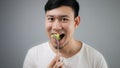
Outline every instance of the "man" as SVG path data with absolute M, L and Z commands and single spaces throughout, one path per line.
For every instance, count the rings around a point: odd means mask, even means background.
M 78 16 L 79 9 L 79 5 L 77 1 L 75 0 L 48 0 L 48 1 L 45 6 L 45 10 L 46 20 L 45 26 L 47 34 L 50 40 L 50 41 L 34 47 L 29 50 L 26 56 L 26 59 L 25 59 L 23 68 L 107 68 L 107 65 L 105 60 L 101 53 L 100 53 L 96 50 L 83 42 L 79 41 L 74 39 L 73 35 L 75 30 L 78 26 L 80 23 L 80 16 Z M 60 38 L 58 41 L 57 38 L 51 36 L 53 35 L 57 35 L 58 33 L 58 38 Z

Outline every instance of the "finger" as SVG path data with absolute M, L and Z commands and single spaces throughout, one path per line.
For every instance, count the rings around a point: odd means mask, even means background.
M 63 62 L 58 62 L 52 67 L 55 68 L 62 68 L 64 64 Z
M 56 56 L 51 62 L 49 66 L 49 68 L 54 66 L 57 61 L 59 60 L 59 56 Z
M 64 63 L 62 61 L 59 65 L 59 68 L 64 68 Z

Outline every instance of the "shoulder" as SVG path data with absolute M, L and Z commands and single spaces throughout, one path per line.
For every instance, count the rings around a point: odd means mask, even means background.
M 24 63 L 24 68 L 35 68 L 36 64 L 40 63 L 43 58 L 43 56 L 44 58 L 46 54 L 44 53 L 47 53 L 47 50 L 45 50 L 49 48 L 49 46 L 48 42 L 46 42 L 35 46 L 34 46 L 28 50 L 28 51 L 25 58 Z M 44 54 L 45 54 L 45 55 L 44 56 Z
M 48 48 L 49 44 L 50 43 L 47 42 L 34 46 L 28 50 L 28 53 L 32 54 L 41 53 L 39 52 L 44 52 L 44 50 Z
M 101 53 L 97 50 L 91 46 L 87 44 L 83 43 L 83 54 L 86 55 L 87 59 L 88 58 L 92 63 L 93 61 L 97 63 L 103 59 L 104 59 L 103 55 L 101 54 L 103 53 Z
M 47 42 L 34 46 L 28 50 L 36 50 L 43 49 L 47 47 L 48 47 L 49 43 L 48 45 L 48 42 Z
M 84 50 L 83 48 L 84 53 L 87 57 L 87 59 L 88 59 L 90 63 L 93 63 L 91 64 L 97 68 L 102 68 L 100 67 L 104 68 L 107 68 L 107 64 L 105 59 L 103 55 L 101 54 L 103 53 L 101 53 L 97 50 L 89 45 L 88 45 L 84 43 L 83 42 Z
M 84 51 L 84 52 L 88 54 L 88 55 L 94 57 L 92 56 L 99 57 L 103 57 L 103 56 L 99 51 L 87 44 L 83 43 Z

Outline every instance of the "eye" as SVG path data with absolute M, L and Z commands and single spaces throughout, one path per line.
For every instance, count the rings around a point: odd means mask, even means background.
M 53 22 L 55 19 L 52 17 L 50 17 L 46 19 L 50 22 Z
M 68 22 L 69 19 L 67 18 L 62 18 L 61 21 L 65 23 Z

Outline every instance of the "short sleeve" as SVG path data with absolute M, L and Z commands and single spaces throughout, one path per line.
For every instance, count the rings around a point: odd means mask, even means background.
M 107 63 L 104 57 L 102 56 L 101 55 L 101 59 L 98 64 L 96 68 L 108 68 Z
M 24 61 L 23 68 L 36 68 L 35 65 L 34 59 L 35 60 L 34 54 L 34 50 L 30 49 L 29 51 L 28 49 L 28 52 L 26 56 Z

